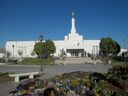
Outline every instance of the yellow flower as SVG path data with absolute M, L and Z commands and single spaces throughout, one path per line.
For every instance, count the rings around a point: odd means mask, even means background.
M 80 84 L 79 83 L 77 80 L 71 80 L 71 82 L 70 82 L 72 86 L 76 86 Z

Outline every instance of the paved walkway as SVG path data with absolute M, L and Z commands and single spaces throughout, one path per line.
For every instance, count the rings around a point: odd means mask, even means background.
M 40 77 L 40 79 L 44 79 L 52 77 L 56 75 L 59 75 L 65 73 L 76 71 L 84 71 L 89 72 L 87 71 L 96 72 L 105 73 L 109 70 L 107 69 L 111 67 L 111 66 L 103 64 L 94 64 L 96 65 L 88 64 L 83 64 L 75 65 L 77 64 L 71 65 L 73 64 L 69 65 L 62 65 L 58 66 L 46 67 L 44 71 L 45 74 L 44 75 Z
M 108 71 L 108 68 L 112 67 L 111 66 L 103 64 L 94 64 L 96 65 L 88 64 L 78 64 L 80 65 L 76 64 L 78 65 L 74 64 L 70 64 L 68 65 L 49 66 L 46 66 L 44 72 L 45 74 L 38 78 L 42 79 L 46 79 L 51 77 L 55 77 L 53 76 L 58 75 L 64 73 L 76 71 L 86 71 L 99 72 L 104 73 Z M 40 69 L 40 66 L 16 66 L 4 65 L 0 65 L 0 73 L 1 71 L 4 72 L 8 72 L 6 71 L 11 72 L 19 73 L 22 72 L 32 72 L 36 71 Z M 4 95 L 6 94 L 14 89 L 15 87 L 18 83 L 16 83 L 12 81 L 10 82 L 0 84 L 0 96 L 6 96 L 8 95 Z

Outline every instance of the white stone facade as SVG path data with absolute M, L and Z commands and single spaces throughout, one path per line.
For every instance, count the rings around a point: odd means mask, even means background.
M 75 23 L 74 13 L 72 13 L 72 18 L 71 23 L 72 27 L 71 28 L 71 32 L 68 34 L 69 35 L 64 37 L 64 40 L 53 40 L 53 43 L 54 41 L 56 47 L 56 51 L 54 55 L 55 56 L 57 57 L 58 56 L 61 54 L 62 50 L 65 52 L 67 57 L 85 57 L 87 56 L 87 52 L 88 53 L 96 55 L 99 54 L 99 46 L 100 40 L 84 40 L 82 35 L 80 35 L 76 32 Z M 9 52 L 11 55 L 11 57 L 36 57 L 36 56 L 33 52 L 35 41 L 7 41 L 6 44 L 6 52 Z
M 0 53 L 0 58 L 3 58 L 5 55 L 6 54 Z

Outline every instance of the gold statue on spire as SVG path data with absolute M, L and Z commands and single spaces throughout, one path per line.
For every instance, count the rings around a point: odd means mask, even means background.
M 72 16 L 74 19 L 74 12 L 72 12 Z

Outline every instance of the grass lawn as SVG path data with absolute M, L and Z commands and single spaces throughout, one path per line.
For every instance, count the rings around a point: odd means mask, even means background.
M 124 66 L 125 62 L 116 60 L 115 59 L 111 59 L 112 62 L 111 65 L 116 66 Z
M 24 58 L 23 62 L 20 64 L 25 64 L 30 65 L 28 64 L 33 65 L 40 65 L 41 63 L 41 59 L 39 58 Z M 53 63 L 53 59 L 43 58 L 42 60 L 42 64 L 43 63 L 47 65 L 53 65 L 52 61 Z
M 105 57 L 100 59 L 107 63 L 108 59 L 109 60 L 111 61 L 111 65 L 114 66 L 124 66 L 125 62 L 124 60 L 120 60 L 119 58 L 109 58 L 111 57 L 107 58 L 109 57 Z

